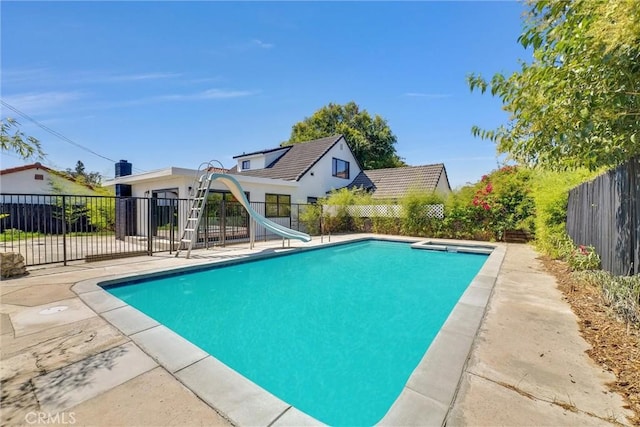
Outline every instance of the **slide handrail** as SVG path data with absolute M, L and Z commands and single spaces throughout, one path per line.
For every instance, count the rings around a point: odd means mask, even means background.
M 208 176 L 210 181 L 218 180 L 227 186 L 233 195 L 246 210 L 256 223 L 271 231 L 276 234 L 289 239 L 296 239 L 305 242 L 310 242 L 312 238 L 308 234 L 285 227 L 268 219 L 254 210 L 251 206 L 239 182 L 231 175 L 219 173 L 212 173 Z

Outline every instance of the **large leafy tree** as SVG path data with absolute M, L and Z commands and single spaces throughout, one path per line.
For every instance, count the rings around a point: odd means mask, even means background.
M 39 159 L 44 158 L 45 154 L 42 149 L 39 140 L 31 136 L 25 135 L 19 128 L 19 124 L 15 119 L 9 118 L 2 119 L 0 127 L 0 148 L 2 151 L 13 152 L 17 154 L 23 159 L 27 159 L 35 157 Z
M 290 139 L 281 145 L 289 145 L 339 134 L 344 135 L 348 145 L 364 169 L 375 169 L 401 166 L 405 163 L 397 156 L 394 145 L 398 140 L 392 132 L 386 120 L 378 115 L 372 117 L 366 110 L 362 109 L 354 102 L 350 102 L 344 105 L 330 103 L 316 111 L 313 115 L 296 124 L 292 128 Z
M 633 0 L 530 0 L 523 33 L 518 40 L 524 47 L 533 49 L 533 59 L 530 63 L 522 62 L 519 70 L 508 76 L 496 73 L 489 81 L 474 73 L 467 78 L 472 90 L 490 91 L 493 96 L 499 97 L 510 116 L 507 124 L 491 130 L 473 127 L 474 135 L 495 141 L 498 151 L 521 163 L 556 169 L 583 167 L 591 169 L 618 164 L 640 153 L 640 2 Z

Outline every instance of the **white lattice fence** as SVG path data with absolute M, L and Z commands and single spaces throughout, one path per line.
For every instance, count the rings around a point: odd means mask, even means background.
M 431 205 L 426 205 L 425 209 L 425 213 L 426 217 L 443 219 L 444 217 L 444 205 L 442 204 L 433 204 Z
M 367 218 L 380 217 L 398 218 L 402 217 L 403 212 L 402 205 L 351 205 L 345 207 L 346 213 L 353 217 Z M 431 205 L 426 205 L 424 211 L 425 217 L 442 219 L 444 216 L 444 204 L 433 204 Z M 323 205 L 323 212 L 333 216 L 337 215 L 341 207 L 333 205 Z

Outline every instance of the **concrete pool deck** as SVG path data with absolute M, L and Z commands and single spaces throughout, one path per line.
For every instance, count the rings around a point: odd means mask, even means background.
M 101 298 L 91 284 L 119 276 L 201 264 L 281 250 L 281 242 L 259 243 L 253 252 L 245 245 L 194 251 L 190 260 L 162 255 L 31 269 L 28 276 L 1 282 L 1 317 L 2 425 L 31 425 L 49 422 L 83 425 L 229 425 L 229 421 L 208 404 L 225 406 L 225 416 L 242 425 L 307 425 L 315 421 L 276 399 L 258 400 L 255 407 L 229 393 L 228 376 L 236 373 L 162 326 L 150 321 L 116 299 Z M 584 352 L 589 347 L 580 337 L 575 317 L 550 277 L 536 259 L 536 253 L 527 245 L 498 245 L 505 250 L 504 259 L 498 267 L 494 290 L 484 293 L 489 303 L 486 312 L 470 309 L 481 324 L 479 330 L 459 330 L 443 338 L 445 351 L 438 357 L 430 356 L 437 372 L 449 372 L 453 361 L 460 366 L 461 381 L 453 383 L 453 391 L 440 380 L 433 389 L 423 389 L 418 368 L 394 408 L 380 424 L 395 425 L 443 425 L 519 425 L 601 425 L 609 423 L 627 423 L 621 397 L 607 391 L 605 384 L 614 378 L 592 362 Z M 458 336 L 469 337 L 470 359 L 456 350 L 447 353 L 446 348 L 459 348 Z M 449 406 L 439 401 L 435 390 L 442 386 L 454 401 Z M 206 382 L 206 390 L 197 390 L 204 371 L 216 375 L 216 382 Z M 477 289 L 466 295 L 471 307 L 484 294 Z M 424 410 L 424 400 L 430 400 L 438 410 Z M 245 392 L 252 395 L 254 384 L 247 381 Z M 347 240 L 350 236 L 332 236 L 332 242 Z M 309 246 L 291 242 L 294 247 Z

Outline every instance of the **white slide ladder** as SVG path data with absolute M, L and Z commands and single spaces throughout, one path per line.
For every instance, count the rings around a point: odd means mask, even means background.
M 186 258 L 189 258 L 192 249 L 198 238 L 198 231 L 201 220 L 208 196 L 212 175 L 209 171 L 211 167 L 211 162 L 205 164 L 204 170 L 200 167 L 198 173 L 199 177 L 194 184 L 196 189 L 188 214 L 183 231 L 175 257 L 178 257 L 181 250 L 187 250 Z

